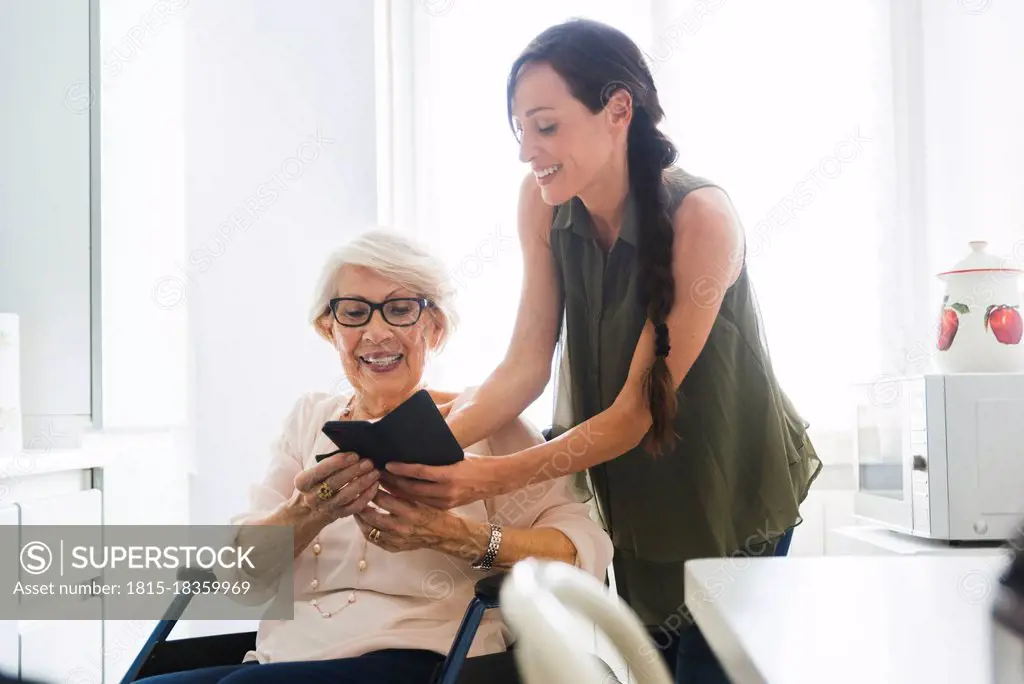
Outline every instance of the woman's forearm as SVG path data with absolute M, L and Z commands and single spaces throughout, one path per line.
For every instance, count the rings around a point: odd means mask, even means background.
M 502 494 L 549 480 L 576 473 L 614 459 L 640 444 L 652 424 L 650 412 L 642 401 L 620 398 L 612 406 L 590 419 L 572 428 L 556 438 L 509 455 L 496 457 L 497 479 L 501 484 Z
M 550 374 L 505 362 L 498 366 L 494 371 L 473 393 L 466 403 L 451 412 L 447 419 L 449 427 L 462 447 L 466 448 L 483 440 L 521 414 L 544 390 Z
M 502 541 L 492 567 L 509 569 L 516 563 L 527 558 L 538 558 L 563 562 L 573 565 L 576 561 L 576 548 L 569 538 L 559 530 L 552 528 L 536 528 L 526 529 L 506 527 L 502 529 Z M 459 518 L 459 529 L 442 546 L 441 551 L 472 563 L 479 561 L 485 555 L 490 539 L 490 527 L 488 523 Z
M 304 550 L 330 520 L 318 514 L 302 501 L 297 492 L 293 497 L 266 516 L 247 521 L 241 528 L 238 536 L 240 543 L 247 537 L 253 541 L 254 550 L 252 555 L 256 568 L 263 567 L 257 562 L 261 557 L 269 563 L 271 554 L 278 554 L 280 549 L 272 549 L 257 543 L 262 539 L 266 539 L 269 535 L 261 534 L 260 528 L 266 526 L 291 527 L 293 532 L 293 560 Z
M 328 521 L 313 512 L 295 496 L 267 515 L 245 521 L 235 533 L 234 543 L 243 550 L 250 549 L 246 555 L 249 565 L 215 570 L 219 580 L 235 582 L 246 582 L 251 584 L 244 594 L 232 599 L 247 605 L 259 605 L 271 599 L 276 592 L 283 573 L 294 564 L 296 558 Z M 287 548 L 288 539 L 274 528 L 289 527 L 293 531 L 291 549 Z

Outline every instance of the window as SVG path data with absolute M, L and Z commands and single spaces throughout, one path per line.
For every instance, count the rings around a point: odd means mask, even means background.
M 403 38 L 412 38 L 412 51 L 395 57 L 394 82 L 407 82 L 409 90 L 395 93 L 395 100 L 405 97 L 411 105 L 411 122 L 400 119 L 410 114 L 395 108 L 396 127 L 411 127 L 412 146 L 405 156 L 395 156 L 395 170 L 413 166 L 412 183 L 395 194 L 395 216 L 400 225 L 409 221 L 420 239 L 428 243 L 449 265 L 463 323 L 442 356 L 430 365 L 430 382 L 440 387 L 457 388 L 481 383 L 503 358 L 512 330 L 519 299 L 522 268 L 515 218 L 518 189 L 527 168 L 518 161 L 518 145 L 507 123 L 505 85 L 509 67 L 528 42 L 547 26 L 573 16 L 585 16 L 621 26 L 640 42 L 650 26 L 631 4 L 615 0 L 582 0 L 562 1 L 530 0 L 516 4 L 515 12 L 497 11 L 492 3 L 410 3 L 412 16 L 392 16 L 394 25 L 412 27 Z M 528 410 L 528 417 L 541 429 L 551 423 L 552 387 Z M 416 210 L 401 218 L 411 203 Z
M 657 23 L 668 27 L 654 42 L 650 57 L 668 118 L 663 127 L 680 149 L 680 164 L 692 172 L 711 178 L 729 193 L 743 221 L 747 242 L 749 271 L 758 296 L 775 370 L 785 391 L 812 426 L 812 436 L 825 460 L 847 460 L 853 426 L 851 387 L 873 379 L 884 355 L 881 321 L 883 266 L 879 257 L 886 236 L 897 233 L 892 58 L 888 1 L 879 0 L 820 3 L 816 0 L 791 0 L 785 3 L 731 0 L 706 3 L 710 11 L 697 19 L 690 3 L 673 2 Z

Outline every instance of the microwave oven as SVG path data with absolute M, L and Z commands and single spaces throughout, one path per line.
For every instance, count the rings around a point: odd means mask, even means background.
M 903 533 L 949 542 L 1005 541 L 1015 536 L 1024 513 L 1024 373 L 977 373 L 885 378 L 858 387 L 855 448 L 856 468 L 855 516 Z

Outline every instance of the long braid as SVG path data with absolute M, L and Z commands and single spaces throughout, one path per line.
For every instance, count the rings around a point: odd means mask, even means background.
M 675 387 L 665 359 L 670 351 L 666 321 L 674 303 L 675 284 L 672 269 L 673 230 L 663 186 L 663 172 L 676 162 L 676 147 L 657 127 L 663 115 L 653 77 L 639 48 L 621 31 L 592 20 L 575 19 L 549 28 L 534 39 L 512 65 L 506 89 L 509 126 L 515 131 L 512 103 L 522 67 L 532 63 L 548 63 L 565 80 L 574 96 L 594 114 L 603 111 L 617 91 L 626 90 L 632 97 L 633 115 L 627 137 L 627 156 L 630 190 L 634 197 L 638 222 L 638 255 L 640 270 L 640 296 L 648 318 L 655 325 L 655 360 L 644 381 L 644 391 L 653 420 L 645 445 L 654 454 L 673 446 L 676 436 L 672 428 L 677 406 Z
M 674 231 L 662 189 L 662 173 L 676 161 L 677 150 L 670 140 L 663 135 L 646 109 L 641 105 L 635 107 L 628 135 L 628 165 L 631 190 L 634 195 L 638 222 L 638 252 L 640 279 L 640 293 L 649 319 L 655 327 L 655 358 L 644 384 L 653 422 L 647 441 L 648 450 L 657 453 L 672 446 L 676 437 L 672 427 L 677 406 L 674 383 L 666 359 L 669 349 L 669 338 L 666 320 L 674 304 L 675 284 L 672 265 Z

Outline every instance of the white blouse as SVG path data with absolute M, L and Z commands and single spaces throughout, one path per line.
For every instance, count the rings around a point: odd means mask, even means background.
M 477 581 L 491 573 L 471 569 L 469 562 L 429 549 L 392 553 L 367 542 L 354 519 L 350 517 L 329 523 L 319 534 L 320 553 L 315 555 L 312 543 L 294 559 L 294 620 L 261 620 L 257 631 L 256 648 L 244 657 L 261 663 L 345 658 L 387 648 L 424 649 L 444 654 L 449 651 Z M 573 500 L 565 477 L 451 510 L 455 514 L 477 521 L 491 520 L 513 528 L 553 528 L 562 531 L 576 547 L 577 566 L 603 581 L 614 551 L 607 533 L 590 517 L 588 507 Z M 268 514 L 293 495 L 295 475 L 315 464 L 315 455 L 337 449 L 320 430 L 326 421 L 338 419 L 349 398 L 313 392 L 297 400 L 274 447 L 265 479 L 252 487 L 250 510 L 232 518 L 232 525 Z M 466 450 L 478 454 L 509 454 L 544 441 L 541 435 L 524 421 L 517 420 L 485 441 Z M 486 613 L 469 652 L 470 657 L 503 651 L 511 638 L 498 609 Z

